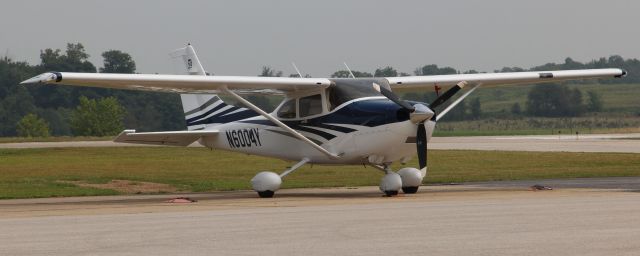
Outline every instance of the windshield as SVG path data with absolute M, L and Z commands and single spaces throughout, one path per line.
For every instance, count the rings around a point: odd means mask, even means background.
M 382 96 L 379 92 L 373 89 L 373 83 L 376 83 L 380 85 L 388 88 L 388 83 L 374 79 L 337 79 L 333 81 L 334 85 L 329 88 L 328 91 L 330 111 L 334 109 L 344 103 L 354 99 L 365 97 Z

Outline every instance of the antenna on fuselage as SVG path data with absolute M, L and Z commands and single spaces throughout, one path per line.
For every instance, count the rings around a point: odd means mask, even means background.
M 300 71 L 294 62 L 291 62 L 292 65 L 295 70 L 298 74 L 300 78 L 304 78 L 303 77 Z
M 352 78 L 356 78 L 353 73 L 349 67 L 346 62 L 343 62 L 343 63 L 345 66 L 351 77 Z

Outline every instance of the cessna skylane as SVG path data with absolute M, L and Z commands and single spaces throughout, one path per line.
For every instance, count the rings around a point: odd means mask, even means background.
M 190 44 L 176 51 L 174 55 L 184 60 L 189 75 L 129 74 L 47 72 L 26 80 L 20 84 L 65 85 L 180 93 L 186 121 L 187 131 L 136 132 L 135 130 L 125 130 L 115 138 L 115 142 L 159 145 L 188 146 L 196 141 L 205 147 L 277 158 L 297 162 L 280 174 L 269 171 L 258 172 L 251 180 L 252 188 L 262 197 L 272 197 L 281 185 L 282 179 L 305 164 L 348 165 L 369 165 L 384 172 L 379 189 L 388 196 L 397 195 L 400 189 L 407 194 L 416 193 L 427 172 L 427 148 L 437 122 L 477 88 L 522 84 L 556 82 L 576 79 L 617 78 L 625 76 L 627 71 L 615 68 L 603 69 L 500 73 L 465 74 L 422 76 L 354 78 L 325 78 L 208 76 Z M 431 103 L 402 100 L 394 91 L 410 89 L 431 90 L 440 89 L 447 90 Z M 268 113 L 243 97 L 248 94 L 282 94 L 285 98 L 273 112 Z M 395 172 L 390 167 L 393 162 L 407 163 L 417 152 L 418 168 L 408 167 Z M 236 106 L 226 103 L 219 97 L 221 92 L 240 103 Z M 447 106 L 443 104 L 465 87 L 470 88 Z M 442 105 L 444 109 L 438 112 L 433 109 Z

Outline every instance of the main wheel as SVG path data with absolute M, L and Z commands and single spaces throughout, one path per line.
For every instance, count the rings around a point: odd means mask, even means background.
M 272 191 L 266 190 L 268 191 L 259 191 L 257 192 L 260 198 L 272 198 L 276 192 Z
M 393 196 L 397 196 L 399 192 L 400 191 L 394 190 L 387 190 L 389 191 L 384 191 L 385 195 L 390 197 Z
M 397 172 L 401 176 L 402 182 L 402 189 L 405 194 L 413 194 L 417 192 L 420 185 L 421 185 L 423 178 L 421 171 L 415 168 L 403 168 Z
M 417 193 L 417 192 L 419 188 L 419 186 L 411 186 L 409 187 L 402 187 L 403 192 L 406 194 L 413 194 Z
M 384 176 L 383 176 L 379 189 L 388 196 L 393 196 L 397 195 L 402 186 L 402 181 L 400 175 L 394 172 L 390 172 Z
M 274 193 L 279 189 L 282 182 L 281 177 L 277 174 L 273 172 L 264 171 L 257 174 L 251 181 L 252 187 L 254 191 L 256 191 L 261 198 L 269 198 L 273 197 Z

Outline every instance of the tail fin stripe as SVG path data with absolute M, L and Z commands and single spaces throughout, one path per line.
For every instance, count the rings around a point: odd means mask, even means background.
M 240 108 L 236 109 L 236 110 L 229 113 L 226 113 L 220 116 L 224 116 L 234 114 L 238 112 L 244 111 L 249 109 L 246 108 Z
M 205 118 L 209 115 L 225 107 L 227 107 L 230 105 L 227 105 L 223 103 L 224 104 L 220 104 L 208 111 L 200 115 L 190 118 L 187 119 L 187 122 L 192 122 L 200 119 Z
M 223 116 L 235 111 L 241 108 L 238 107 L 229 105 L 231 107 L 227 109 L 225 109 L 219 112 L 214 114 L 213 116 Z
M 211 99 L 199 107 L 196 108 L 191 110 L 184 113 L 186 117 L 187 116 L 196 113 L 205 109 L 209 106 L 213 104 L 218 101 L 221 101 L 219 97 L 216 96 L 216 97 L 211 98 Z
M 234 115 L 220 116 L 212 116 L 208 118 L 200 120 L 193 122 L 187 122 L 187 126 L 190 127 L 197 125 L 206 124 L 227 123 L 236 121 L 248 118 L 257 116 L 259 114 L 251 110 L 247 109 L 247 110 L 233 114 Z
M 213 104 L 207 107 L 201 111 L 195 113 L 189 116 L 190 115 L 186 115 L 185 118 L 186 119 L 197 118 L 201 118 L 206 115 L 208 115 L 205 113 L 212 113 L 209 111 L 219 111 L 220 108 L 224 109 L 224 107 L 228 106 L 228 105 L 221 101 L 218 101 Z

